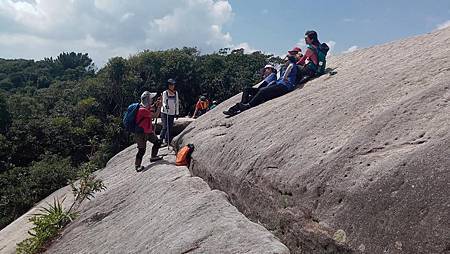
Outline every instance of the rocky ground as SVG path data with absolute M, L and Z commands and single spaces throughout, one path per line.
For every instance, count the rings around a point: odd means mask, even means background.
M 177 142 L 181 144 L 193 143 L 196 147 L 192 172 L 206 180 L 211 187 L 225 191 L 239 210 L 254 221 L 259 221 L 278 236 L 294 253 L 444 253 L 450 251 L 450 199 L 448 193 L 450 184 L 450 28 L 428 34 L 369 48 L 330 58 L 328 64 L 337 74 L 327 74 L 309 82 L 302 88 L 227 119 L 221 112 L 239 101 L 240 95 L 235 96 L 207 114 L 199 118 L 180 135 Z

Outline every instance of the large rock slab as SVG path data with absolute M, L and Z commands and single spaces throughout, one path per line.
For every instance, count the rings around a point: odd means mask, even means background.
M 163 161 L 147 165 L 145 171 L 137 173 L 133 168 L 136 147 L 133 145 L 111 159 L 106 168 L 96 173 L 104 182 L 108 189 L 96 195 L 96 198 L 82 205 L 79 217 L 62 232 L 62 236 L 54 242 L 46 252 L 51 253 L 243 253 L 289 253 L 287 247 L 278 241 L 276 237 L 262 226 L 250 221 L 229 203 L 227 194 L 217 190 L 211 190 L 201 178 L 191 176 L 187 168 L 174 166 L 174 155 L 168 154 Z M 14 229 L 21 231 L 24 237 L 27 227 L 23 222 L 15 221 L 16 225 L 13 229 L 9 226 L 0 232 L 1 240 L 9 241 L 0 253 L 12 253 L 15 243 L 9 234 Z M 65 188 L 53 194 L 60 197 L 63 193 L 68 194 L 69 189 Z M 150 158 L 148 153 L 145 158 Z
M 240 94 L 221 104 L 198 121 L 193 122 L 177 139 L 178 145 L 192 143 L 196 146 L 191 167 L 193 174 L 204 178 L 212 187 L 225 191 L 239 210 L 254 221 L 259 221 L 272 231 L 295 253 L 444 253 L 450 251 L 450 195 L 450 46 L 450 28 L 423 35 L 330 58 L 328 65 L 336 71 L 336 75 L 326 75 L 309 82 L 302 88 L 227 119 L 221 112 L 239 101 Z

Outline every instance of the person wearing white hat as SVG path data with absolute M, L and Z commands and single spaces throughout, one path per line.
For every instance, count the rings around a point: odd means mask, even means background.
M 268 64 L 264 66 L 263 71 L 263 77 L 264 79 L 253 87 L 249 87 L 244 89 L 242 94 L 241 103 L 245 104 L 249 102 L 258 92 L 260 89 L 274 85 L 277 79 L 277 71 L 273 65 L 269 64 Z M 222 112 L 226 115 L 232 116 L 237 114 L 240 113 L 240 106 L 239 108 L 240 103 L 237 103 L 229 109 Z
M 145 91 L 141 96 L 141 102 L 138 110 L 136 113 L 136 117 L 135 119 L 138 131 L 136 131 L 135 135 L 135 139 L 137 144 L 138 152 L 135 159 L 135 167 L 136 171 L 141 171 L 144 167 L 140 164 L 142 164 L 142 160 L 146 150 L 146 144 L 149 140 L 153 145 L 151 155 L 150 162 L 161 160 L 163 158 L 158 156 L 158 152 L 161 145 L 161 142 L 155 134 L 152 122 L 153 113 L 153 109 L 152 101 L 156 94 Z

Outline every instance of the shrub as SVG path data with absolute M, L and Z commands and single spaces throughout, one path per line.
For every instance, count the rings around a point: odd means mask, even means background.
M 91 173 L 97 169 L 90 162 L 83 164 L 78 174 L 79 179 L 78 184 L 75 182 L 71 182 L 72 192 L 75 198 L 73 203 L 67 211 L 63 207 L 64 198 L 61 202 L 55 198 L 53 204 L 49 204 L 49 208 L 41 208 L 39 213 L 33 215 L 29 220 L 35 225 L 28 233 L 32 236 L 19 243 L 16 250 L 20 254 L 29 254 L 38 253 L 44 251 L 46 246 L 60 231 L 63 228 L 77 216 L 76 208 L 74 212 L 71 210 L 75 207 L 77 208 L 84 200 L 93 198 L 95 193 L 107 189 L 101 180 L 97 178 Z
M 17 253 L 22 254 L 36 253 L 44 250 L 44 246 L 48 241 L 52 239 L 57 235 L 59 231 L 76 217 L 76 213 L 72 213 L 63 209 L 63 205 L 64 199 L 60 201 L 55 198 L 53 204 L 47 204 L 50 206 L 47 208 L 41 208 L 39 213 L 35 214 L 29 219 L 35 226 L 28 232 L 32 237 L 25 240 L 18 244 L 16 251 Z

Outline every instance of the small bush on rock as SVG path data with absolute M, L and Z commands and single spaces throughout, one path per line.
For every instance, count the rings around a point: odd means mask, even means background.
M 96 178 L 96 177 L 91 173 L 97 169 L 93 164 L 88 162 L 82 166 L 78 174 L 79 181 L 75 182 L 71 182 L 72 192 L 74 196 L 74 200 L 70 208 L 66 211 L 63 206 L 65 198 L 61 201 L 54 199 L 53 204 L 48 204 L 48 208 L 40 208 L 38 213 L 33 215 L 30 219 L 34 226 L 28 233 L 32 236 L 17 244 L 16 252 L 19 254 L 29 254 L 40 253 L 44 251 L 47 244 L 59 234 L 60 230 L 76 218 L 78 214 L 76 210 L 72 212 L 73 207 L 78 208 L 79 206 L 84 200 L 93 198 L 95 193 L 107 189 L 102 180 Z

